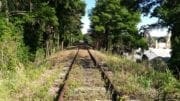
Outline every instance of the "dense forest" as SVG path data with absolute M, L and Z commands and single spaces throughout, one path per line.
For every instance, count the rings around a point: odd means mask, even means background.
M 71 1 L 67 0 L 67 1 L 62 0 L 56 1 L 58 0 L 28 0 L 30 1 L 24 0 L 15 0 L 11 1 L 5 0 L 1 0 L 0 3 L 1 4 L 0 8 L 1 14 L 0 12 L 1 22 L 0 26 L 1 30 L 1 46 L 0 44 L 1 50 L 1 67 L 6 68 L 11 68 L 7 65 L 16 65 L 17 61 L 25 62 L 29 61 L 35 61 L 36 57 L 47 57 L 52 53 L 58 50 L 63 49 L 63 46 L 67 47 L 76 41 L 81 39 L 82 35 L 80 30 L 81 28 L 81 18 L 84 14 L 85 4 L 82 0 Z
M 81 31 L 81 18 L 85 12 L 85 2 L 81 0 L 0 0 L 0 78 L 2 81 L 0 85 L 0 91 L 2 94 L 0 98 L 7 97 L 2 95 L 6 95 L 10 96 L 13 92 L 17 91 L 17 88 L 22 86 L 24 81 L 27 85 L 27 81 L 30 82 L 32 78 L 41 74 L 46 67 L 45 58 L 58 51 L 63 49 L 63 48 L 71 45 L 75 42 L 83 38 Z
M 0 92 L 5 95 L 9 95 L 13 92 L 14 93 L 18 92 L 18 87 L 21 86 L 20 82 L 25 82 L 32 77 L 39 73 L 39 68 L 43 70 L 45 69 L 40 68 L 47 64 L 43 62 L 50 56 L 54 53 L 61 51 L 69 46 L 73 45 L 81 40 L 88 41 L 95 49 L 99 50 L 103 50 L 114 53 L 114 52 L 120 54 L 125 51 L 129 52 L 133 52 L 136 48 L 148 49 L 148 40 L 141 35 L 137 29 L 137 25 L 140 21 L 141 14 L 146 15 L 150 14 L 152 17 L 156 17 L 159 19 L 157 23 L 148 26 L 149 29 L 160 28 L 167 27 L 172 34 L 171 40 L 172 52 L 172 56 L 168 64 L 170 69 L 174 74 L 175 77 L 179 79 L 180 74 L 180 0 L 96 0 L 96 4 L 94 8 L 89 12 L 89 17 L 91 22 L 90 29 L 87 35 L 83 35 L 81 31 L 82 25 L 81 19 L 86 12 L 85 11 L 86 4 L 85 4 L 84 0 L 0 0 Z M 28 74 L 31 77 L 27 77 Z M 0 99 L 1 97 L 4 95 L 0 95 Z

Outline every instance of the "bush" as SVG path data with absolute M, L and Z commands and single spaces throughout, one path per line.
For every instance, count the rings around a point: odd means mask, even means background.
M 113 81 L 118 88 L 119 90 L 128 95 L 133 95 L 137 97 L 142 97 L 139 99 L 148 100 L 143 98 L 163 100 L 164 99 L 179 99 L 176 97 L 180 96 L 180 83 L 172 74 L 167 68 L 166 65 L 158 64 L 152 66 L 161 66 L 159 67 L 149 68 L 144 66 L 143 64 L 138 64 L 132 61 L 131 61 L 119 56 L 115 56 L 110 54 L 107 55 L 109 56 L 105 57 L 104 56 L 105 62 L 109 68 L 113 73 L 114 74 L 112 78 L 114 80 Z M 161 69 L 164 68 L 166 69 Z
M 0 61 L 1 70 L 11 71 L 15 71 L 16 69 L 17 64 L 18 60 L 16 54 L 17 56 L 17 42 L 14 41 L 15 39 L 13 30 L 15 29 L 13 25 L 4 19 L 2 18 L 0 18 L 0 53 L 1 51 L 0 58 L 1 56 Z

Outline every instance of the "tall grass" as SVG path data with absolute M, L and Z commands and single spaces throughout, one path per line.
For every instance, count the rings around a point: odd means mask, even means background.
M 108 68 L 113 72 L 113 76 L 112 77 L 113 81 L 118 88 L 118 89 L 124 93 L 124 95 L 129 95 L 127 96 L 132 97 L 139 98 L 145 100 L 168 100 L 166 99 L 170 100 L 171 99 L 176 100 L 180 99 L 180 81 L 176 79 L 175 78 L 170 71 L 165 67 L 166 69 L 161 71 L 161 69 L 156 69 L 158 68 L 162 68 L 164 67 L 162 66 L 154 68 L 150 67 L 146 67 L 146 66 L 142 64 L 136 63 L 123 57 L 117 55 L 113 55 L 109 53 L 106 53 L 107 56 L 104 56 L 102 60 L 106 63 Z M 159 66 L 159 65 L 160 64 L 156 65 Z

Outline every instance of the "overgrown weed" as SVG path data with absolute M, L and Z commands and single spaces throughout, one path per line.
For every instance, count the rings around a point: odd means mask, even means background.
M 154 68 L 150 67 L 146 67 L 144 64 L 136 63 L 123 57 L 118 55 L 114 55 L 110 53 L 106 52 L 105 53 L 104 55 L 99 55 L 99 53 L 94 51 L 94 54 L 95 52 L 97 58 L 101 58 L 98 60 L 102 60 L 113 73 L 114 74 L 112 78 L 114 80 L 113 81 L 119 90 L 125 94 L 123 95 L 134 96 L 140 99 L 147 100 L 152 99 L 152 100 L 156 99 L 160 100 L 167 99 L 180 99 L 180 81 L 176 79 L 175 78 L 169 70 L 165 67 L 167 69 L 156 69 L 158 68 L 162 68 L 163 66 L 158 67 Z

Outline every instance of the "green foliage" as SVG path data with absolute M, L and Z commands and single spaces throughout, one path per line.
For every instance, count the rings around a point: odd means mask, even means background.
M 92 45 L 93 43 L 92 37 L 91 37 L 87 34 L 85 34 L 83 40 L 89 44 Z
M 77 40 L 79 35 L 81 36 L 81 30 L 80 32 L 81 26 L 81 22 L 80 20 L 83 15 L 84 15 L 85 11 L 85 5 L 84 1 L 80 0 L 73 1 L 73 0 L 68 1 L 66 0 L 67 1 L 61 0 L 59 0 L 56 4 L 56 2 L 51 3 L 58 6 L 56 6 L 56 10 L 57 14 L 56 14 L 59 20 L 58 19 L 59 24 L 60 40 L 61 42 L 65 42 L 65 46 L 69 46 L 67 45 L 74 43 L 72 42 L 76 42 L 73 40 Z
M 137 43 L 137 47 L 139 47 L 143 49 L 148 49 L 148 44 L 146 43 L 148 43 L 146 39 L 145 38 L 141 38 L 141 39 L 136 41 Z
M 67 45 L 71 44 L 76 41 L 82 38 L 81 31 L 80 32 L 81 26 L 81 22 L 80 20 L 82 16 L 85 12 L 85 5 L 84 1 L 79 0 L 73 1 L 63 1 L 65 0 L 54 1 L 40 0 L 38 1 L 34 0 L 26 1 L 22 0 L 18 1 L 2 0 L 1 5 L 2 3 L 0 10 L 2 12 L 1 15 L 2 16 L 6 17 L 11 22 L 20 30 L 18 33 L 20 36 L 17 38 L 24 39 L 22 45 L 26 44 L 25 45 L 28 49 L 29 60 L 34 61 L 36 57 L 36 51 L 40 49 L 44 49 L 44 54 L 45 52 L 46 56 L 50 55 L 53 52 L 58 49 L 60 45 L 64 46 L 64 45 L 60 43 L 66 41 Z
M 4 18 L 1 17 L 0 20 L 0 51 L 1 53 L 0 58 L 1 56 L 0 60 L 0 64 L 1 70 L 11 71 L 15 71 L 17 67 L 18 60 L 17 55 L 17 50 L 18 52 L 17 48 L 20 43 L 16 42 L 15 43 L 16 37 L 16 35 L 14 31 L 15 31 L 15 27 Z
M 179 78 L 180 74 L 179 75 L 180 67 L 180 53 L 179 49 L 180 45 L 180 35 L 179 37 L 180 29 L 180 1 L 178 0 L 143 0 L 139 2 L 136 2 L 137 5 L 141 5 L 140 7 L 141 11 L 145 14 L 149 14 L 150 12 L 151 16 L 152 16 L 156 17 L 160 19 L 157 24 L 150 26 L 151 27 L 168 27 L 170 32 L 172 33 L 171 41 L 172 55 L 172 56 L 169 62 L 170 62 L 170 65 L 171 69 L 178 78 Z M 152 8 L 156 8 L 152 10 Z M 135 1 L 137 0 L 133 0 Z
M 0 80 L 1 78 L 0 85 L 0 100 L 5 100 L 10 98 L 7 98 L 11 96 L 20 97 L 15 94 L 19 94 L 24 88 L 29 87 L 27 91 L 37 89 L 37 90 L 33 96 L 37 96 L 42 99 L 46 94 L 49 87 L 52 83 L 55 77 L 50 77 L 44 87 L 36 87 L 36 85 L 30 85 L 32 81 L 36 79 L 47 69 L 44 63 L 44 57 L 49 55 L 59 49 L 60 42 L 66 40 L 68 44 L 72 44 L 74 42 L 78 40 L 83 39 L 83 36 L 80 31 L 81 27 L 81 20 L 80 22 L 81 17 L 85 12 L 85 5 L 84 1 L 80 0 L 75 0 L 77 1 L 71 0 L 72 1 L 64 0 L 5 0 L 0 0 Z M 56 71 L 55 75 L 58 76 L 58 71 Z M 39 91 L 42 92 L 44 93 L 39 93 Z M 27 100 L 26 98 L 23 99 Z
M 38 8 L 34 12 L 29 14 L 24 17 L 25 22 L 24 25 L 24 41 L 26 45 L 27 46 L 29 47 L 29 51 L 31 54 L 31 59 L 29 60 L 34 60 L 36 53 L 36 51 L 40 48 L 44 48 L 44 50 L 47 50 L 46 43 L 48 41 L 53 40 L 53 35 L 55 36 L 57 33 L 56 32 L 58 28 L 58 19 L 55 14 L 56 14 L 55 9 L 51 7 L 44 3 L 41 3 Z M 44 52 L 49 52 L 50 50 L 46 51 Z M 51 45 L 53 44 L 55 43 L 51 43 Z M 53 48 L 51 47 L 50 47 L 51 49 Z
M 179 75 L 178 74 L 177 70 L 178 72 L 180 69 L 180 53 L 179 49 L 180 45 L 180 34 L 179 36 L 180 30 L 180 4 L 179 0 L 168 0 L 164 1 L 161 5 L 161 6 L 156 8 L 152 15 L 157 17 L 162 20 L 161 23 L 162 25 L 169 26 L 170 29 L 172 33 L 171 41 L 172 49 L 172 57 L 170 61 L 172 69 L 175 73 L 175 74 Z
M 176 69 L 174 68 L 176 68 L 180 69 L 180 57 L 179 59 L 180 55 L 180 51 L 179 53 L 180 47 L 180 43 L 179 39 L 180 41 L 180 36 L 179 36 L 175 37 L 175 39 L 173 41 L 172 46 L 173 50 L 172 53 L 172 57 L 170 61 L 171 63 L 171 67 L 175 69 L 176 72 Z
M 167 68 L 165 71 L 157 71 L 151 67 L 149 68 L 126 59 L 121 57 L 110 54 L 109 54 L 101 59 L 107 63 L 108 67 L 109 68 L 107 69 L 112 71 L 114 75 L 112 76 L 113 80 L 113 81 L 121 92 L 126 93 L 124 94 L 132 95 L 144 100 L 155 99 L 163 100 L 163 99 L 167 100 L 168 99 L 178 99 L 178 97 L 180 93 L 179 87 L 180 83 L 172 74 Z M 158 67 L 161 68 L 163 67 Z
M 126 7 L 122 2 L 121 4 L 121 0 L 105 0 L 107 1 L 101 0 L 97 0 L 96 5 L 96 6 L 92 11 L 90 15 L 91 23 L 91 30 L 93 38 L 96 40 L 96 43 L 99 43 L 102 48 L 107 48 L 111 49 L 112 46 L 117 47 L 120 45 L 123 47 L 126 47 L 130 49 L 134 48 L 135 45 L 136 47 L 136 42 L 134 42 L 138 40 L 138 37 L 137 30 L 136 26 L 140 20 L 140 13 L 137 11 L 132 11 Z

